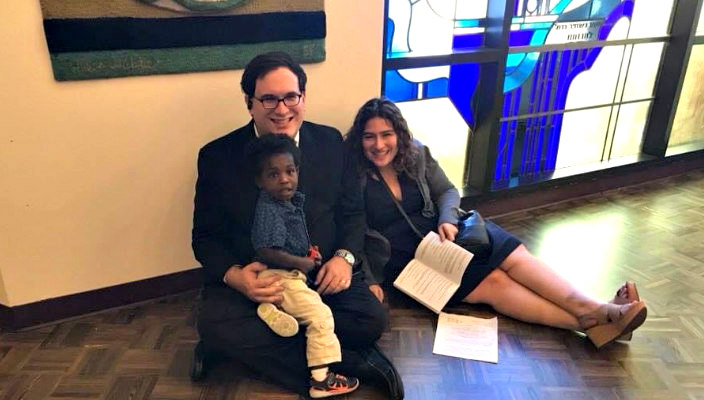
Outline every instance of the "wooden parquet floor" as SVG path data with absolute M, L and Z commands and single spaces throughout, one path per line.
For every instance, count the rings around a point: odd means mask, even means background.
M 686 174 L 532 210 L 497 217 L 493 220 L 522 238 L 528 247 L 587 293 L 608 300 L 624 279 L 636 280 L 641 297 L 649 303 L 649 318 L 630 343 L 617 343 L 598 351 L 578 333 L 522 323 L 499 315 L 499 364 L 492 364 L 432 355 L 436 315 L 408 302 L 392 298 L 391 325 L 379 344 L 394 360 L 403 377 L 408 400 L 443 399 L 704 399 L 704 170 L 694 170 Z M 107 400 L 268 399 L 292 400 L 298 397 L 256 379 L 230 363 L 220 364 L 204 382 L 195 384 L 188 380 L 189 361 L 197 336 L 193 327 L 196 291 L 160 300 L 90 315 L 81 318 L 14 333 L 0 333 L 0 400 L 38 400 L 103 399 Z M 385 399 L 385 394 L 365 385 L 347 399 Z M 496 315 L 488 306 L 461 306 L 450 311 L 473 315 Z

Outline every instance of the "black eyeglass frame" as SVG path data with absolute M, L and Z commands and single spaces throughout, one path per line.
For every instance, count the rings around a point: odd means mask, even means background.
M 301 99 L 303 95 L 302 93 L 289 93 L 282 97 L 278 97 L 269 95 L 265 95 L 260 98 L 253 96 L 252 98 L 260 102 L 263 108 L 268 109 L 276 109 L 281 101 L 287 107 L 294 107 L 300 104 Z

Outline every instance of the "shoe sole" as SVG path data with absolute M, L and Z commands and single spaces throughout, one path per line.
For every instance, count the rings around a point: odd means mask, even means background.
M 620 337 L 630 333 L 644 323 L 647 316 L 647 309 L 644 302 L 640 301 L 635 304 L 617 321 L 610 323 L 599 325 L 586 330 L 586 334 L 598 349 L 616 340 Z
M 357 384 L 353 387 L 338 391 L 330 392 L 326 391 L 318 390 L 311 388 L 309 390 L 309 394 L 311 398 L 325 398 L 345 394 L 349 393 L 355 390 L 359 387 L 359 381 L 357 381 Z
M 257 313 L 260 319 L 265 323 L 278 335 L 284 337 L 290 337 L 296 335 L 299 330 L 299 326 L 297 320 L 290 315 L 280 310 L 274 305 L 270 303 L 261 303 L 257 309 Z

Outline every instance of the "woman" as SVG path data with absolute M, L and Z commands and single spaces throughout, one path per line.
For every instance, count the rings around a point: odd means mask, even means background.
M 411 259 L 420 240 L 396 207 L 389 191 L 397 199 L 421 234 L 435 229 L 442 240 L 454 240 L 457 230 L 456 210 L 460 202 L 459 193 L 430 154 L 429 149 L 413 139 L 406 122 L 395 104 L 383 97 L 370 100 L 361 107 L 350 130 L 346 136 L 346 150 L 349 156 L 357 159 L 365 199 L 368 228 L 380 232 L 391 244 L 391 255 L 383 270 L 385 286 L 390 284 Z M 465 272 L 461 286 L 450 302 L 486 303 L 501 313 L 526 322 L 585 332 L 598 348 L 619 338 L 630 339 L 630 332 L 643 323 L 647 313 L 644 302 L 640 301 L 634 283 L 626 282 L 610 303 L 599 302 L 581 293 L 571 284 L 530 253 L 518 239 L 491 222 L 486 221 L 487 229 L 493 246 L 489 254 L 473 258 Z M 367 270 L 367 275 L 371 280 L 370 289 L 381 302 L 384 297 L 384 292 L 379 282 L 374 281 L 373 275 Z

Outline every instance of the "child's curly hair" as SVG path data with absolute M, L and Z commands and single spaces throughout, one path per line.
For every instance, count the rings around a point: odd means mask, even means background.
M 282 133 L 274 133 L 261 136 L 249 144 L 245 152 L 246 165 L 249 165 L 251 177 L 256 177 L 260 175 L 264 167 L 266 162 L 271 156 L 279 154 L 291 154 L 295 165 L 298 168 L 300 164 L 300 150 L 293 139 L 287 135 Z

